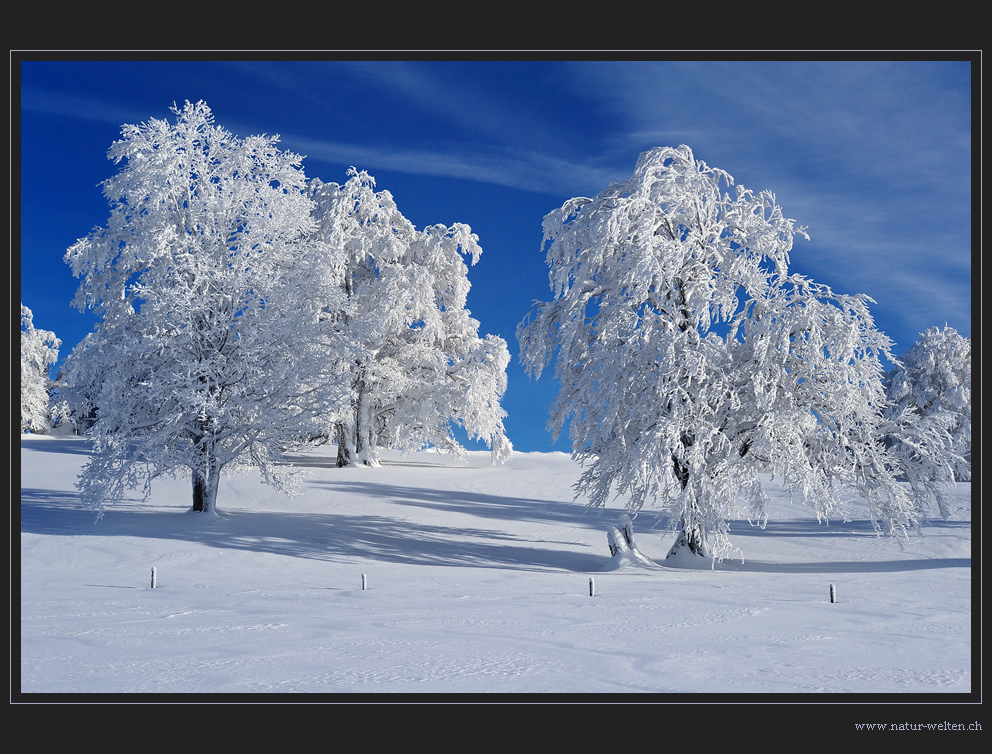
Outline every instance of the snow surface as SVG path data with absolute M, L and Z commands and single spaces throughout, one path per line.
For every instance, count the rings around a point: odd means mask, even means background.
M 646 508 L 634 521 L 637 550 L 609 557 L 607 527 L 617 524 L 622 505 L 597 514 L 572 501 L 570 489 L 581 470 L 563 454 L 518 454 L 505 466 L 491 467 L 489 452 L 472 452 L 465 467 L 445 455 L 384 453 L 381 469 L 334 468 L 334 447 L 288 459 L 311 470 L 300 497 L 287 498 L 249 474 L 222 480 L 216 518 L 191 513 L 188 482 L 157 482 L 148 504 L 133 496 L 108 511 L 102 522 L 80 507 L 73 484 L 89 450 L 84 438 L 32 436 L 21 437 L 20 698 L 47 693 L 415 692 L 452 693 L 635 692 L 961 694 L 972 692 L 971 486 L 962 483 L 951 493 L 952 519 L 933 523 L 904 546 L 876 536 L 864 518 L 822 524 L 772 483 L 767 529 L 736 523 L 730 534 L 746 558 L 696 570 L 659 565 L 672 542 Z M 829 603 L 829 585 L 836 585 L 837 603 Z

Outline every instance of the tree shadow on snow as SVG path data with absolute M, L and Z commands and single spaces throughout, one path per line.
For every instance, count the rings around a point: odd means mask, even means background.
M 603 529 L 605 537 L 606 518 L 615 515 L 611 512 L 588 509 L 580 503 L 570 503 L 543 499 L 515 497 L 448 489 L 442 490 L 372 482 L 317 481 L 309 483 L 316 488 L 326 487 L 327 491 L 367 497 L 371 496 L 388 500 L 394 504 L 434 510 L 439 512 L 471 515 L 476 517 L 507 521 L 579 526 L 585 528 Z
M 386 516 L 325 513 L 300 513 L 233 510 L 223 511 L 217 519 L 205 519 L 199 514 L 141 509 L 141 503 L 130 503 L 108 509 L 104 518 L 97 523 L 93 513 L 80 508 L 76 494 L 23 488 L 21 498 L 21 533 L 76 536 L 126 536 L 194 542 L 208 546 L 336 562 L 368 560 L 399 564 L 583 572 L 599 571 L 606 559 L 603 555 L 577 552 L 574 543 L 563 542 L 560 549 L 497 530 L 418 523 Z
M 178 509 L 148 508 L 134 499 L 108 509 L 105 517 L 97 523 L 93 513 L 82 508 L 76 493 L 30 488 L 21 490 L 20 520 L 22 533 L 75 536 L 128 536 L 194 542 L 216 547 L 335 562 L 368 560 L 399 564 L 583 572 L 599 572 L 607 561 L 605 530 L 615 511 L 592 512 L 578 504 L 468 492 L 363 482 L 317 482 L 310 494 L 324 487 L 327 493 L 381 497 L 395 505 L 416 507 L 449 514 L 464 514 L 479 519 L 533 523 L 603 532 L 603 553 L 583 543 L 551 539 L 541 541 L 495 529 L 423 523 L 382 515 L 225 510 L 214 520 Z M 730 536 L 744 549 L 745 561 L 727 559 L 716 565 L 718 571 L 782 573 L 861 573 L 971 567 L 971 558 L 924 558 L 878 561 L 821 561 L 780 563 L 749 559 L 747 540 L 752 537 L 800 538 L 810 537 L 876 538 L 869 521 L 842 522 L 828 526 L 812 520 L 769 521 L 764 530 L 738 522 Z M 971 527 L 968 521 L 936 521 L 931 526 L 952 529 Z M 639 516 L 641 536 L 652 536 L 651 516 Z
M 912 557 L 896 560 L 842 561 L 772 562 L 748 558 L 748 538 L 769 537 L 775 539 L 831 538 L 868 540 L 893 541 L 878 535 L 870 521 L 861 519 L 821 524 L 814 519 L 794 519 L 782 521 L 768 521 L 764 528 L 741 522 L 731 526 L 730 538 L 744 551 L 744 563 L 738 558 L 728 558 L 716 565 L 717 570 L 741 572 L 787 573 L 864 573 L 927 570 L 945 568 L 971 568 L 971 558 Z M 971 521 L 944 521 L 940 519 L 923 524 L 922 535 L 912 533 L 909 544 L 924 541 L 927 529 L 970 530 Z
M 866 573 L 899 572 L 948 568 L 971 568 L 971 558 L 931 558 L 877 561 L 826 561 L 778 563 L 748 559 L 745 551 L 744 561 L 729 559 L 723 561 L 715 567 L 719 571 L 802 574 L 803 573 Z
M 770 520 L 763 527 L 753 526 L 746 522 L 732 522 L 731 538 L 754 536 L 763 537 L 833 537 L 837 536 L 848 537 L 852 536 L 877 538 L 878 534 L 868 519 L 857 519 L 846 521 L 817 522 L 815 518 L 804 519 Z M 971 527 L 971 521 L 947 521 L 936 519 L 922 524 L 922 532 L 924 536 L 929 529 L 965 530 Z
M 22 437 L 20 441 L 21 447 L 35 451 L 63 454 L 90 455 L 92 450 L 92 443 L 89 439 L 76 436 L 46 436 L 36 438 Z
M 22 533 L 53 535 L 76 535 L 80 533 L 88 533 L 87 529 L 93 529 L 95 515 L 82 507 L 77 494 L 63 491 L 27 488 L 21 488 L 20 520 Z

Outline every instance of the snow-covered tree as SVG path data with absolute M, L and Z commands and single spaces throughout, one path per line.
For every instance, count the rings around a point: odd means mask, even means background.
M 632 513 L 648 503 L 660 505 L 677 537 L 669 555 L 683 551 L 720 558 L 737 550 L 728 543 L 729 520 L 740 515 L 763 524 L 766 517 L 759 473 L 775 473 L 822 518 L 840 509 L 847 489 L 866 497 L 875 529 L 903 535 L 923 519 L 929 498 L 913 495 L 896 480 L 898 465 L 882 440 L 884 395 L 882 357 L 890 358 L 890 341 L 874 327 L 866 296 L 842 295 L 787 270 L 794 236 L 806 232 L 784 217 L 772 194 L 735 186 L 731 175 L 696 160 L 688 147 L 654 149 L 641 155 L 632 178 L 613 184 L 594 198 L 573 198 L 544 218 L 544 239 L 554 300 L 538 304 L 518 329 L 522 361 L 535 378 L 555 359 L 560 388 L 548 425 L 557 438 L 567 425 L 575 459 L 586 467 L 575 490 L 601 508 L 612 494 L 625 495 Z
M 338 292 L 332 303 L 325 303 L 324 321 L 348 342 L 330 372 L 349 389 L 349 399 L 344 411 L 336 414 L 332 433 L 338 442 L 339 464 L 378 465 L 378 447 L 395 447 L 412 450 L 430 446 L 460 454 L 463 450 L 452 431 L 454 424 L 462 426 L 470 438 L 482 440 L 491 448 L 494 462 L 507 460 L 512 448 L 505 435 L 500 400 L 506 388 L 507 344 L 499 337 L 478 335 L 479 324 L 465 308 L 469 289 L 467 257 L 475 264 L 482 250 L 467 224 L 437 225 L 418 231 L 399 211 L 389 191 L 376 192 L 372 176 L 352 169 L 344 186 L 313 181 L 310 188 L 317 205 L 318 239 L 336 251 L 342 264 L 329 271 Z
M 897 452 L 906 456 L 910 467 L 927 458 L 927 454 L 921 454 L 916 450 L 921 426 L 935 424 L 949 432 L 954 476 L 959 480 L 971 480 L 971 340 L 950 327 L 931 327 L 921 334 L 916 344 L 905 354 L 886 380 L 887 394 L 891 404 L 885 416 L 899 423 L 901 430 L 893 432 L 890 439 Z
M 96 410 L 93 455 L 78 481 L 84 502 L 96 510 L 142 484 L 146 495 L 154 477 L 179 474 L 192 479 L 193 510 L 214 512 L 221 472 L 246 465 L 260 468 L 265 481 L 284 487 L 287 467 L 277 464 L 280 448 L 299 443 L 338 396 L 329 391 L 317 372 L 320 352 L 327 349 L 311 299 L 320 282 L 313 271 L 329 265 L 328 250 L 313 239 L 314 223 L 300 156 L 277 149 L 278 136 L 237 137 L 216 125 L 206 103 L 173 107 L 175 122 L 155 119 L 122 127 L 122 139 L 112 145 L 107 156 L 122 169 L 102 185 L 111 208 L 107 227 L 96 229 L 69 248 L 65 258 L 81 282 L 74 304 L 95 309 L 99 326 L 75 348 L 65 365 L 63 392 L 80 416 Z
M 32 311 L 21 303 L 21 432 L 45 433 L 50 429 L 50 402 L 52 382 L 49 376 L 49 368 L 57 362 L 61 340 L 52 332 L 34 328 Z

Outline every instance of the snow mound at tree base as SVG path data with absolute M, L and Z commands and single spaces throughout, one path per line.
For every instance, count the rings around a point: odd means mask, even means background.
M 615 570 L 631 566 L 657 568 L 658 564 L 640 553 L 637 549 L 634 540 L 632 517 L 624 513 L 619 517 L 618 526 L 609 526 L 607 532 L 607 537 L 611 558 L 604 570 Z
M 198 511 L 190 507 L 186 513 L 192 520 L 208 524 L 212 524 L 224 520 L 224 516 L 215 507 L 209 511 Z
M 642 554 L 635 548 L 622 551 L 611 557 L 603 569 L 605 571 L 611 571 L 632 568 L 647 568 L 656 569 L 660 568 L 659 564 Z
M 694 553 L 686 547 L 673 548 L 662 562 L 665 567 L 689 569 L 710 570 L 714 568 L 715 561 L 713 557 L 700 555 Z

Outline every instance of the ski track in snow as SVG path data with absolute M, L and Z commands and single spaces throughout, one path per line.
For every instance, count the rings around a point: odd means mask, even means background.
M 130 498 L 94 525 L 92 513 L 80 510 L 72 482 L 85 460 L 85 441 L 34 437 L 21 440 L 20 690 L 30 693 L 494 693 L 963 693 L 971 690 L 971 484 L 954 489 L 952 521 L 935 522 L 903 547 L 876 536 L 862 519 L 823 526 L 772 483 L 769 526 L 763 531 L 738 522 L 730 534 L 745 558 L 697 570 L 610 562 L 606 533 L 622 508 L 596 514 L 571 501 L 571 487 L 579 472 L 564 454 L 520 454 L 504 467 L 490 468 L 487 454 L 471 453 L 465 468 L 438 454 L 387 455 L 381 469 L 335 469 L 327 449 L 303 458 L 312 473 L 298 498 L 285 498 L 248 474 L 221 483 L 219 519 L 208 522 L 188 513 L 188 491 L 183 481 L 157 483 L 147 505 Z M 660 564 L 672 541 L 647 509 L 634 522 L 641 554 Z M 828 585 L 837 584 L 838 603 L 829 603 Z M 150 568 L 157 568 L 158 588 L 150 589 Z

